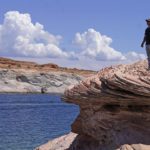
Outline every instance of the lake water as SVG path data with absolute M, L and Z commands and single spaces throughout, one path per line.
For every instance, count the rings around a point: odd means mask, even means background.
M 46 142 L 51 139 L 61 136 L 70 132 L 70 126 L 73 121 L 78 115 L 78 107 L 75 105 L 65 103 L 60 100 L 61 96 L 60 95 L 28 94 L 0 94 L 0 150 L 32 150 L 36 147 Z

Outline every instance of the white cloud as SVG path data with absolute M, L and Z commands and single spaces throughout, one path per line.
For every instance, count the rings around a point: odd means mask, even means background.
M 117 51 L 110 47 L 110 43 L 112 42 L 112 39 L 104 35 L 102 35 L 98 32 L 93 29 L 88 29 L 88 31 L 81 34 L 80 33 L 76 33 L 75 40 L 73 42 L 76 47 L 81 50 L 81 55 L 86 55 L 84 56 L 92 57 L 98 60 L 124 60 L 125 58 L 122 54 L 122 53 Z
M 124 54 L 112 48 L 110 45 L 113 40 L 105 35 L 101 35 L 101 33 L 92 29 L 88 29 L 88 31 L 83 33 L 76 33 L 73 43 L 80 51 L 79 53 L 72 51 L 67 52 L 62 50 L 60 47 L 60 42 L 62 38 L 60 35 L 55 36 L 48 32 L 44 30 L 44 26 L 37 22 L 34 24 L 32 23 L 31 18 L 29 14 L 22 14 L 17 11 L 8 11 L 5 15 L 3 24 L 0 25 L 0 55 L 3 56 L 11 57 L 15 58 L 16 57 L 24 59 L 29 59 L 27 58 L 38 60 L 44 62 L 45 60 L 49 61 L 49 57 L 54 63 L 58 63 L 58 65 L 63 66 L 74 68 L 74 67 L 79 68 L 85 69 L 98 70 L 104 66 L 115 65 L 123 63 L 131 63 L 138 60 L 144 59 L 146 58 L 144 54 L 138 54 L 135 52 L 129 52 Z
M 112 66 L 120 64 L 131 64 L 135 62 L 135 60 L 129 60 L 131 59 L 126 60 L 116 61 L 102 61 L 94 59 L 92 59 L 88 57 L 84 56 L 80 56 L 78 60 L 74 59 L 75 60 L 63 58 L 51 58 L 51 59 L 43 57 L 44 58 L 40 57 L 41 58 L 33 57 L 35 58 L 27 57 L 10 57 L 8 58 L 19 60 L 25 61 L 29 61 L 36 62 L 41 64 L 50 63 L 50 62 L 55 63 L 62 67 L 74 68 L 83 69 L 99 71 L 100 69 L 105 67 Z
M 31 22 L 31 18 L 29 14 L 22 14 L 17 11 L 10 11 L 5 14 L 4 22 L 0 27 L 0 50 L 1 54 L 5 55 L 8 56 L 6 55 L 23 56 L 42 57 L 67 57 L 67 58 L 74 55 L 71 51 L 71 54 L 63 51 L 59 48 L 59 44 L 62 37 L 58 35 L 59 36 L 55 36 L 44 30 L 43 25 L 37 22 L 35 25 Z
M 128 60 L 130 59 L 135 61 L 138 60 L 145 59 L 145 55 L 143 54 L 138 54 L 134 52 L 128 52 L 127 54 L 123 54 L 120 52 L 116 50 L 111 47 L 110 46 L 111 42 L 112 44 L 112 39 L 108 37 L 105 35 L 101 35 L 100 32 L 98 32 L 93 29 L 88 29 L 88 31 L 81 34 L 80 33 L 76 33 L 75 39 L 73 42 L 73 43 L 81 52 L 79 53 L 83 56 L 86 56 L 90 58 L 95 59 L 99 61 L 121 61 Z
M 129 60 L 133 60 L 134 61 L 146 59 L 146 56 L 143 54 L 137 54 L 137 53 L 133 51 L 131 52 L 127 52 L 129 53 L 125 54 L 126 59 Z

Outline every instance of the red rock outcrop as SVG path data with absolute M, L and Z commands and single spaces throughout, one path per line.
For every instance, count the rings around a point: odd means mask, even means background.
M 64 94 L 62 98 L 65 102 L 71 103 L 79 105 L 80 113 L 74 122 L 71 126 L 73 132 L 78 134 L 78 136 L 74 138 L 74 142 L 70 142 L 70 147 L 68 150 L 127 150 L 150 150 L 150 85 L 150 71 L 147 70 L 147 61 L 140 61 L 130 65 L 125 65 L 113 66 L 105 68 L 101 70 L 97 74 L 82 81 L 78 84 L 68 87 Z
M 23 68 L 21 69 L 26 68 L 32 68 L 37 66 L 39 64 L 32 62 L 18 61 L 6 58 L 0 57 L 0 68 L 12 69 L 12 68 L 14 69 L 19 68 Z
M 0 68 L 7 69 L 24 69 L 28 70 L 27 69 L 46 71 L 50 70 L 51 71 L 60 71 L 69 73 L 73 73 L 85 76 L 86 77 L 96 74 L 96 72 L 91 70 L 85 70 L 79 69 L 73 68 L 75 69 L 70 68 L 60 67 L 56 64 L 52 63 L 44 64 L 41 65 L 34 62 L 20 61 L 15 60 L 6 58 L 0 57 Z
M 136 143 L 150 144 L 150 71 L 147 70 L 147 61 L 141 61 L 130 65 L 126 65 L 112 66 L 101 70 L 97 75 L 90 77 L 76 85 L 68 88 L 63 96 L 63 100 L 70 103 L 78 104 L 80 107 L 80 113 L 78 117 L 72 125 L 72 131 L 81 135 L 87 135 L 98 141 L 99 145 L 114 145 L 114 149 L 124 144 L 138 144 Z
M 57 64 L 52 63 L 48 63 L 48 64 L 41 65 L 41 67 L 49 69 L 47 68 L 57 68 L 58 69 L 59 68 Z
M 0 56 L 0 93 L 57 93 L 61 94 L 64 92 L 65 88 L 69 86 L 70 85 L 75 84 L 89 76 L 91 76 L 96 73 L 95 71 L 85 70 L 73 69 L 60 67 L 54 63 L 50 63 L 41 65 L 33 62 L 19 61 L 14 60 L 6 58 L 1 58 Z

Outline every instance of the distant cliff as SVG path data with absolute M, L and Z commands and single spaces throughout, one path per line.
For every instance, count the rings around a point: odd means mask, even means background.
M 37 148 L 36 150 L 100 150 L 150 150 L 150 71 L 147 70 L 147 61 L 140 61 L 130 65 L 125 65 L 113 66 L 105 68 L 99 71 L 99 73 L 93 76 L 86 79 L 75 85 L 68 87 L 63 96 L 63 101 L 79 105 L 80 109 L 80 113 L 76 119 L 71 126 L 72 130 L 70 134 L 57 138 Z
M 5 58 L 0 58 L 0 93 L 51 93 L 63 93 L 66 87 L 70 85 L 75 84 L 84 79 L 86 77 L 96 73 L 93 71 L 84 70 L 72 69 L 64 68 L 52 63 L 40 65 L 36 63 L 33 62 L 17 61 Z

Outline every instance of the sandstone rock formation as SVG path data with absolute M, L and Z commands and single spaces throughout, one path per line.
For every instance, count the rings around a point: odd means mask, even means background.
M 99 73 L 82 81 L 78 84 L 68 87 L 63 96 L 63 101 L 79 105 L 80 113 L 74 122 L 71 126 L 73 132 L 78 134 L 74 139 L 74 141 L 71 140 L 69 150 L 134 150 L 150 150 L 150 85 L 150 71 L 147 70 L 147 61 L 140 61 L 130 65 L 125 65 L 113 66 L 102 69 Z M 40 147 L 39 146 L 39 150 L 45 150 Z M 64 150 L 60 146 L 59 149 Z M 48 150 L 54 150 L 49 148 Z
M 38 150 L 42 150 L 40 149 L 45 150 L 64 150 L 69 148 L 71 144 L 77 136 L 77 134 L 70 132 L 69 134 L 65 135 L 50 141 L 43 145 L 35 149 Z
M 46 88 L 45 93 L 63 93 L 66 87 L 72 84 L 76 84 L 77 83 L 81 80 L 85 78 L 86 77 L 76 74 L 63 72 L 61 71 L 44 71 L 34 70 L 16 69 L 0 69 L 0 92 L 3 93 L 41 93 L 44 86 Z
M 31 62 L 29 62 L 17 61 L 5 58 L 0 58 L 0 93 L 28 93 L 40 93 L 44 91 L 46 93 L 63 93 L 66 87 L 70 85 L 75 84 L 84 79 L 86 77 L 96 73 L 93 71 L 81 70 L 58 67 L 58 65 L 52 63 L 48 64 L 41 65 Z
M 73 73 L 87 77 L 92 75 L 90 74 L 95 74 L 95 71 L 89 70 L 83 70 L 74 68 L 72 69 L 70 68 L 60 67 L 56 64 L 52 63 L 44 64 L 41 65 L 34 62 L 20 61 L 18 61 L 6 58 L 0 57 L 0 68 L 9 69 L 20 69 L 33 70 L 48 71 L 46 70 L 53 71 L 60 71 L 69 73 Z

